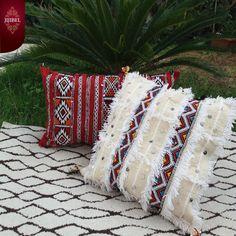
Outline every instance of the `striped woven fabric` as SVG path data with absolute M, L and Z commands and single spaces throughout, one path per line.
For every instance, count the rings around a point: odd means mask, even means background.
M 107 118 L 110 110 L 110 106 L 117 91 L 121 88 L 123 80 L 123 74 L 112 76 L 79 74 L 72 75 L 62 74 L 58 72 L 54 72 L 47 68 L 41 66 L 41 71 L 46 100 L 47 114 L 46 131 L 41 139 L 39 143 L 40 146 L 49 147 L 72 145 L 79 143 L 84 143 L 92 145 L 96 141 L 98 134 Z M 169 72 L 160 75 L 146 76 L 148 80 L 152 80 L 156 83 L 158 88 L 160 88 L 167 83 L 171 87 L 179 75 L 179 71 L 174 71 L 173 73 Z

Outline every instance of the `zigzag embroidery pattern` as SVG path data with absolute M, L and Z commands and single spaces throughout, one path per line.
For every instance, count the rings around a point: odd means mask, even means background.
M 131 146 L 133 142 L 136 137 L 137 131 L 138 130 L 146 112 L 151 102 L 156 96 L 160 90 L 162 86 L 162 85 L 154 87 L 152 90 L 151 89 L 148 93 L 146 97 L 141 102 L 135 113 L 135 114 L 130 124 L 130 127 L 128 131 L 124 134 L 124 138 L 120 146 L 117 148 L 116 153 L 114 157 L 111 169 L 110 178 L 110 183 L 112 188 L 117 189 L 117 180 L 120 170 L 125 159 L 128 153 L 128 150 Z
M 173 137 L 171 149 L 166 153 L 163 159 L 163 166 L 159 176 L 155 176 L 155 179 L 152 186 L 151 194 L 149 203 L 152 208 L 156 208 L 159 212 L 161 210 L 164 199 L 165 193 L 169 183 L 171 182 L 170 180 L 173 173 L 181 151 L 185 143 L 188 134 L 191 129 L 192 124 L 198 109 L 200 101 L 194 100 L 189 103 L 189 105 L 185 107 L 185 110 L 180 119 L 180 124 L 176 131 L 176 135 Z

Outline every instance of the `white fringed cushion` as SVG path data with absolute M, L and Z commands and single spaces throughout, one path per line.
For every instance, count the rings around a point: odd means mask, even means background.
M 112 110 L 107 122 L 94 149 L 95 152 L 88 167 L 81 170 L 87 182 L 101 187 L 109 191 L 114 190 L 119 190 L 129 199 L 135 199 L 141 203 L 143 209 L 157 212 L 186 232 L 196 235 L 200 232 L 202 223 L 200 218 L 199 199 L 204 189 L 207 185 L 209 175 L 211 174 L 214 163 L 222 151 L 225 142 L 231 133 L 232 123 L 236 117 L 236 99 L 225 99 L 221 98 L 207 99 L 201 102 L 194 100 L 190 89 L 173 90 L 166 87 L 158 89 L 153 82 L 146 80 L 138 74 L 132 73 L 127 76 L 122 89 L 117 96 L 112 106 Z
M 137 115 L 136 119 L 135 124 L 137 128 L 141 124 L 142 116 L 146 111 L 150 103 L 159 92 L 160 88 L 156 86 L 154 82 L 147 80 L 143 77 L 136 73 L 131 73 L 126 76 L 123 84 L 123 88 L 118 92 L 111 107 L 111 111 L 112 111 L 104 128 L 99 134 L 99 140 L 96 144 L 94 149 L 96 153 L 91 157 L 91 161 L 89 166 L 85 174 L 85 179 L 92 180 L 93 184 L 96 184 L 102 187 L 106 187 L 108 190 L 111 190 L 110 183 L 109 173 L 112 163 L 113 157 L 116 153 L 117 145 L 121 145 L 124 139 L 125 132 L 130 129 L 130 124 L 137 111 Z M 135 136 L 134 129 L 132 131 L 128 136 L 130 146 L 132 144 L 131 139 L 134 140 Z M 167 90 L 167 86 L 164 86 L 164 89 Z M 141 106 L 140 110 L 137 109 Z
M 185 146 L 182 151 L 176 170 L 170 183 L 162 209 L 161 214 L 186 232 L 196 235 L 196 231 L 200 231 L 202 223 L 200 216 L 199 200 L 203 192 L 207 188 L 208 179 L 211 174 L 216 161 L 219 156 L 223 156 L 223 147 L 228 138 L 231 136 L 232 124 L 236 117 L 236 100 L 231 98 L 225 99 L 219 97 L 215 99 L 208 98 L 200 103 L 200 107 L 190 134 Z

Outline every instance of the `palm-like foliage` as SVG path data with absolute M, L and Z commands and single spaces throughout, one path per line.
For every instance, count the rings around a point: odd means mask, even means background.
M 164 1 L 150 0 L 82 0 L 78 1 L 72 0 L 53 0 L 54 8 L 50 9 L 39 7 L 29 4 L 27 10 L 28 14 L 35 17 L 37 24 L 27 28 L 25 43 L 36 44 L 31 48 L 25 51 L 13 58 L 4 58 L 0 60 L 0 66 L 23 61 L 27 61 L 46 62 L 55 64 L 66 65 L 68 64 L 77 66 L 77 70 L 85 72 L 114 73 L 120 72 L 122 66 L 129 65 L 132 70 L 138 70 L 141 72 L 152 72 L 160 70 L 165 67 L 183 65 L 196 67 L 215 74 L 220 75 L 221 71 L 210 64 L 194 57 L 181 56 L 183 52 L 202 50 L 218 50 L 211 47 L 211 34 L 206 38 L 195 38 L 191 36 L 196 32 L 215 23 L 223 21 L 227 17 L 227 13 L 222 12 L 214 13 L 207 12 L 197 17 L 192 18 L 189 12 L 205 1 L 201 0 L 183 0 L 179 1 L 173 0 Z

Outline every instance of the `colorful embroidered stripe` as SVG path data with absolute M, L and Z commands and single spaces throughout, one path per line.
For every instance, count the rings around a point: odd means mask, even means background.
M 48 76 L 46 80 L 47 92 L 48 122 L 47 126 L 48 126 L 47 134 L 43 136 L 43 141 L 47 139 L 47 146 L 61 146 L 83 142 L 93 144 L 97 137 L 98 131 L 101 127 L 103 114 L 102 111 L 103 85 L 104 76 L 93 76 L 89 77 L 85 75 L 80 76 L 77 74 L 73 76 L 56 73 L 55 74 Z
M 117 189 L 117 180 L 119 173 L 119 172 L 126 157 L 128 153 L 128 149 L 131 147 L 133 142 L 136 137 L 136 134 L 151 102 L 155 97 L 158 93 L 162 87 L 162 85 L 158 86 L 156 86 L 151 90 L 148 93 L 146 97 L 141 102 L 135 113 L 135 114 L 130 124 L 130 127 L 128 131 L 124 133 L 124 138 L 121 144 L 117 149 L 114 157 L 111 169 L 110 178 L 110 182 L 111 186 L 113 189 Z
M 159 176 L 155 176 L 155 180 L 152 187 L 150 199 L 149 203 L 151 207 L 156 209 L 159 211 L 161 210 L 164 199 L 165 193 L 167 189 L 173 172 L 174 172 L 175 166 L 179 157 L 180 157 L 180 153 L 185 144 L 189 131 L 190 131 L 199 106 L 199 101 L 193 99 L 185 109 L 184 113 L 180 116 L 180 126 L 176 129 L 177 133 L 173 138 L 172 146 L 170 150 L 165 155 L 163 161 L 163 166 L 161 172 Z
M 65 145 L 73 143 L 73 129 L 74 121 L 73 117 L 74 111 L 73 113 L 74 99 L 75 79 L 73 76 L 61 74 L 59 74 L 55 77 L 53 85 L 54 87 L 53 89 L 54 93 L 53 98 L 54 96 L 54 102 L 52 112 L 54 112 L 53 116 L 53 127 L 52 140 L 58 145 Z
M 122 82 L 123 80 L 123 76 L 119 77 L 120 76 L 105 76 L 104 81 L 103 103 L 103 112 L 102 123 L 104 123 L 106 121 L 110 111 L 110 106 L 113 100 L 115 95 L 121 87 Z
M 54 72 L 47 68 L 41 66 L 41 70 L 46 97 L 47 113 L 47 130 L 43 136 L 39 143 L 42 146 L 48 146 L 52 147 L 57 146 L 71 145 L 82 142 L 87 143 L 92 145 L 96 141 L 99 130 L 101 129 L 109 114 L 111 104 L 115 95 L 122 86 L 124 76 L 123 74 L 111 76 L 97 75 L 89 76 L 85 74 L 81 75 L 77 74 L 73 75 L 67 75 L 56 72 Z M 158 87 L 166 82 L 172 82 L 168 80 L 169 73 L 158 76 L 152 76 L 147 78 L 156 82 Z M 174 73 L 171 77 L 175 79 Z

